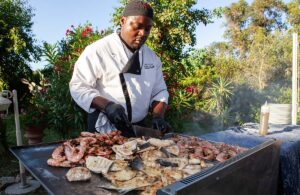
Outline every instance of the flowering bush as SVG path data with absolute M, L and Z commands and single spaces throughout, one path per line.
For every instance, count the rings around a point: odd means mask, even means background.
M 74 65 L 80 55 L 86 46 L 112 32 L 111 30 L 103 31 L 94 30 L 90 24 L 84 24 L 86 25 L 75 27 L 72 25 L 66 32 L 66 38 L 56 44 L 57 45 L 44 44 L 44 55 L 48 63 L 44 71 L 47 72 L 48 78 L 51 85 L 46 94 L 48 99 L 49 113 L 49 123 L 53 129 L 59 130 L 64 138 L 75 135 L 76 131 L 81 131 L 86 129 L 86 113 L 80 108 L 77 105 L 72 99 L 69 90 L 69 85 L 68 85 L 72 75 Z

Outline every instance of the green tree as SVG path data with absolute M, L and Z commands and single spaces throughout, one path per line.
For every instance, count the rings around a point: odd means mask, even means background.
M 29 77 L 31 74 L 31 70 L 29 64 L 32 61 L 38 59 L 39 49 L 35 44 L 34 36 L 31 29 L 33 24 L 32 19 L 34 15 L 32 12 L 32 8 L 28 6 L 26 2 L 21 0 L 0 0 L 0 68 L 0 73 L 1 77 L 5 83 L 7 83 L 10 89 L 17 89 L 20 95 L 21 94 L 27 91 L 27 87 L 21 84 L 20 78 Z
M 253 27 L 251 28 L 257 28 L 262 29 L 266 32 L 264 33 L 269 33 L 279 29 L 279 30 L 284 29 L 286 28 L 285 21 L 282 15 L 286 13 L 286 6 L 283 2 L 282 0 L 254 0 L 252 4 L 251 5 L 249 16 L 251 17 L 252 22 L 251 26 Z
M 244 76 L 247 80 L 246 81 L 253 87 L 261 90 L 271 84 L 279 83 L 285 85 L 289 82 L 290 78 L 287 76 L 290 76 L 289 72 L 291 62 L 291 58 L 289 59 L 291 51 L 291 40 L 290 36 L 283 33 L 277 31 L 276 33 L 265 36 L 265 35 L 259 33 L 259 32 L 255 34 L 254 40 L 249 48 L 249 53 L 245 60 L 245 64 L 243 68 Z
M 239 0 L 237 3 L 233 3 L 230 7 L 226 7 L 224 11 L 224 13 L 227 23 L 227 28 L 225 32 L 225 36 L 229 41 L 230 45 L 240 52 L 242 54 L 246 51 L 247 47 L 247 44 L 249 36 L 249 31 L 247 28 L 247 23 L 249 12 L 249 6 L 247 2 L 243 0 Z
M 218 73 L 225 77 L 229 76 L 234 82 L 245 83 L 252 87 L 260 90 L 265 88 L 271 83 L 283 83 L 287 84 L 287 74 L 289 70 L 290 57 L 288 53 L 290 52 L 290 41 L 286 30 L 289 26 L 285 19 L 291 17 L 284 17 L 287 12 L 287 6 L 280 0 L 254 0 L 250 5 L 244 0 L 240 0 L 236 3 L 234 3 L 230 6 L 225 8 L 224 14 L 227 21 L 227 29 L 224 36 L 228 39 L 228 43 L 220 43 L 211 47 L 216 55 L 215 59 L 222 63 L 214 63 L 216 66 L 221 65 L 222 68 L 218 67 L 217 70 L 221 70 L 223 71 Z M 224 72 L 231 73 L 234 71 L 236 73 L 224 75 Z
M 293 0 L 287 5 L 288 7 L 288 20 L 292 26 L 293 27 L 293 31 L 298 32 L 299 35 L 300 33 L 299 34 L 300 30 L 300 0 Z
M 286 12 L 286 5 L 280 0 L 254 0 L 250 6 L 245 0 L 240 0 L 236 3 L 234 3 L 230 6 L 225 8 L 224 14 L 227 21 L 227 29 L 225 33 L 225 37 L 229 40 L 231 45 L 237 50 L 237 54 L 242 57 L 246 57 L 253 40 L 256 33 L 259 32 L 267 35 L 277 30 L 282 30 L 286 28 L 285 21 L 283 16 Z

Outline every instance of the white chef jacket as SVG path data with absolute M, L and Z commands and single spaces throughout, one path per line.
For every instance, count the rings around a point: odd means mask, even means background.
M 123 106 L 127 113 L 126 103 L 121 84 L 119 75 L 129 59 L 128 59 L 121 40 L 116 32 L 101 39 L 86 47 L 85 49 L 75 64 L 73 75 L 69 84 L 71 95 L 79 106 L 89 113 L 93 112 L 95 109 L 90 107 L 92 100 L 97 96 L 101 96 L 107 99 Z M 167 103 L 169 96 L 165 82 L 163 78 L 161 61 L 151 49 L 144 45 L 139 49 L 139 58 L 141 69 L 141 75 L 137 75 L 129 73 L 124 73 L 124 75 L 131 104 L 132 110 L 132 122 L 138 122 L 145 118 L 148 112 L 149 108 L 153 101 L 159 101 Z

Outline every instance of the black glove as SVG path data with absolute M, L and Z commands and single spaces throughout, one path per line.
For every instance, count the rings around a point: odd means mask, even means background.
M 106 115 L 110 121 L 111 122 L 116 125 L 119 126 L 127 126 L 129 122 L 129 121 L 125 113 L 125 109 L 119 104 L 117 104 L 113 102 L 109 102 L 106 106 L 104 110 Z
M 157 129 L 161 131 L 162 133 L 166 133 L 170 131 L 171 131 L 171 127 L 168 122 L 166 122 L 163 118 L 159 117 L 154 117 L 152 120 L 152 127 L 153 129 Z

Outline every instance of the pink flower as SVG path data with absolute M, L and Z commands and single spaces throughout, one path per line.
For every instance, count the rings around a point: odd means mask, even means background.
M 86 34 L 85 30 L 84 32 L 83 30 L 81 35 L 83 39 L 84 37 L 85 39 Z
M 87 37 L 85 36 L 89 36 L 92 31 L 92 28 L 88 27 L 86 27 L 82 32 L 82 38 Z
M 85 31 L 88 33 L 92 32 L 92 28 L 88 27 L 87 28 L 86 26 Z
M 70 30 L 68 28 L 66 31 L 66 36 L 68 36 L 70 32 Z
M 192 86 L 190 86 L 186 88 L 186 92 L 189 93 L 193 93 L 194 91 L 194 87 Z

